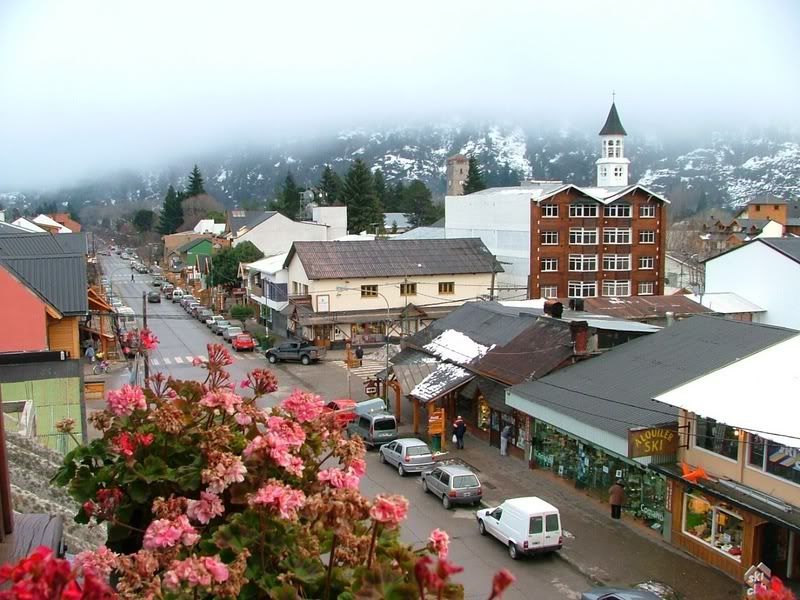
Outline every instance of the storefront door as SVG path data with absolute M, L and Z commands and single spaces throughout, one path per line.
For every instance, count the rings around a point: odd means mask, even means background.
M 784 580 L 800 581 L 800 535 L 792 535 L 788 529 L 772 523 L 762 524 L 761 559 L 772 571 L 776 575 Z

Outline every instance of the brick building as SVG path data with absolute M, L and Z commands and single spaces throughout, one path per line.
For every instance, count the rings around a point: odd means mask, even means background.
M 534 298 L 558 298 L 617 297 L 663 294 L 667 219 L 665 198 L 639 185 L 628 183 L 630 161 L 624 156 L 624 138 L 626 134 L 613 103 L 606 122 L 600 133 L 602 153 L 597 162 L 597 187 L 581 187 L 571 184 L 561 184 L 531 200 L 529 297 Z

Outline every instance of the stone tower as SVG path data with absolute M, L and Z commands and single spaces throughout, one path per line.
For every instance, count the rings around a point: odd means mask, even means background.
M 469 162 L 468 158 L 460 153 L 447 159 L 446 164 L 446 172 L 447 186 L 446 195 L 451 196 L 463 195 L 463 188 L 467 177 Z

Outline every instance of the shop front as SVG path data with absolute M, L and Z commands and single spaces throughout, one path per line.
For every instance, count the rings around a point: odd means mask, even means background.
M 457 401 L 457 412 L 464 417 L 470 433 L 494 447 L 500 448 L 501 432 L 506 426 L 510 427 L 511 435 L 508 446 L 510 455 L 525 459 L 525 451 L 529 437 L 529 420 L 527 415 L 506 405 L 505 401 L 506 386 L 484 377 L 479 376 L 459 390 Z

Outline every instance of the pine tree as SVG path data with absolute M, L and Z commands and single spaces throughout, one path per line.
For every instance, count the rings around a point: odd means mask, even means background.
M 385 207 L 386 212 L 404 212 L 406 208 L 406 189 L 402 181 L 397 181 L 387 189 Z
M 185 191 L 185 197 L 193 197 L 206 193 L 204 186 L 204 180 L 196 163 L 189 177 L 188 184 Z
M 343 185 L 342 181 L 338 174 L 327 164 L 318 187 L 321 193 L 320 203 L 326 205 L 331 205 L 336 204 L 339 200 Z
M 294 220 L 298 218 L 302 208 L 301 189 L 296 184 L 291 171 L 289 171 L 280 190 L 278 192 L 278 201 L 276 205 L 277 210 L 287 217 Z
M 467 178 L 465 181 L 463 191 L 464 195 L 472 193 L 486 189 L 486 185 L 484 179 L 477 161 L 474 157 L 470 157 Z
M 362 231 L 373 231 L 383 225 L 383 216 L 381 207 L 374 189 L 374 184 L 369 170 L 363 161 L 357 159 L 349 170 L 345 179 L 342 195 L 342 200 L 348 209 L 348 230 L 354 233 L 358 233 Z
M 373 182 L 376 195 L 381 206 L 386 206 L 387 194 L 387 187 L 384 175 L 381 169 L 377 168 L 373 173 Z
M 158 231 L 165 235 L 175 233 L 183 222 L 183 211 L 181 205 L 181 198 L 172 185 L 170 185 L 167 192 L 160 216 Z
M 404 212 L 407 219 L 411 225 L 415 227 L 423 225 L 428 225 L 436 220 L 436 214 L 432 200 L 431 192 L 423 182 L 419 180 L 414 180 L 406 190 L 405 207 Z

